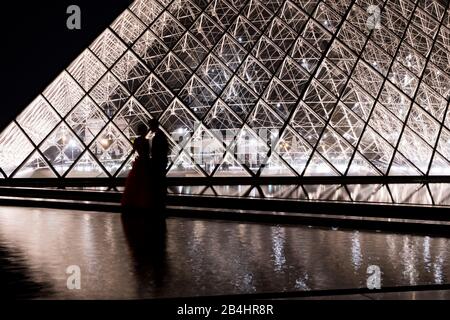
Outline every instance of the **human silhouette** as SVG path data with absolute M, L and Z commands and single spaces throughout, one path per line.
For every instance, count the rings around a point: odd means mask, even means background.
M 137 151 L 137 156 L 133 164 L 132 170 L 130 172 L 126 181 L 125 188 L 121 202 L 124 212 L 146 212 L 152 209 L 153 204 L 153 196 L 151 182 L 151 170 L 150 168 L 151 164 L 149 155 L 150 153 L 150 149 L 149 142 L 146 137 L 148 131 L 145 125 L 141 124 L 137 130 L 138 135 L 133 144 L 133 153 Z
M 161 214 L 164 214 L 166 203 L 167 186 L 166 179 L 166 170 L 168 163 L 168 159 L 169 145 L 166 137 L 159 127 L 158 119 L 152 119 L 149 123 L 150 130 L 153 134 L 151 156 L 151 172 L 152 186 L 154 195 L 156 211 Z
M 156 219 L 148 215 L 122 215 L 121 219 L 125 238 L 133 258 L 135 272 L 138 282 L 138 292 L 144 294 L 147 290 L 148 283 L 153 283 L 156 288 L 162 288 L 166 274 L 167 267 L 166 254 L 167 229 L 165 220 L 161 219 Z

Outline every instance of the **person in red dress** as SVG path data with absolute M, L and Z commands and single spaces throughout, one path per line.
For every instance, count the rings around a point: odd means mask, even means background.
M 148 130 L 146 126 L 142 124 L 138 128 L 138 136 L 135 140 L 133 146 L 133 153 L 137 151 L 137 156 L 134 162 L 131 170 L 126 180 L 124 193 L 123 194 L 121 203 L 125 213 L 140 212 L 147 212 L 151 211 L 154 204 L 151 172 L 150 151 L 149 141 L 146 137 Z

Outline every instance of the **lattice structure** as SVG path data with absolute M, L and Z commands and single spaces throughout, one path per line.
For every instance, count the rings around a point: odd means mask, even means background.
M 171 144 L 171 159 L 168 176 L 289 176 L 450 175 L 450 12 L 448 1 L 438 0 L 164 0 L 136 0 L 39 96 L 0 135 L 0 169 L 2 178 L 55 177 L 121 177 L 127 174 L 133 160 L 131 152 L 137 126 L 157 117 Z

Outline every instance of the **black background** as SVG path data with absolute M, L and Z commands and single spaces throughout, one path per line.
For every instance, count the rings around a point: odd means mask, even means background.
M 132 0 L 27 0 L 25 1 L 2 1 L 0 21 L 1 25 L 0 50 L 1 54 L 0 65 L 1 90 L 0 115 L 0 131 L 5 127 L 38 95 L 99 35 L 113 22 L 128 5 L 132 3 Z M 81 9 L 81 30 L 69 30 L 66 26 L 66 21 L 69 16 L 66 12 L 69 5 L 78 5 Z

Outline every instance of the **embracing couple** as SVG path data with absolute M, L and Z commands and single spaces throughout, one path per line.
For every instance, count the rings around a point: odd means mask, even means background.
M 135 140 L 133 146 L 133 152 L 138 153 L 135 161 L 126 181 L 125 188 L 121 203 L 125 213 L 136 213 L 151 214 L 157 216 L 163 216 L 165 208 L 165 202 L 167 189 L 166 182 L 166 170 L 168 162 L 168 157 L 169 147 L 167 139 L 163 132 L 159 129 L 159 125 L 157 119 L 152 119 L 149 123 L 149 127 L 151 134 L 151 149 L 150 142 L 147 138 L 148 132 L 147 126 L 141 124 L 138 128 L 138 136 Z

